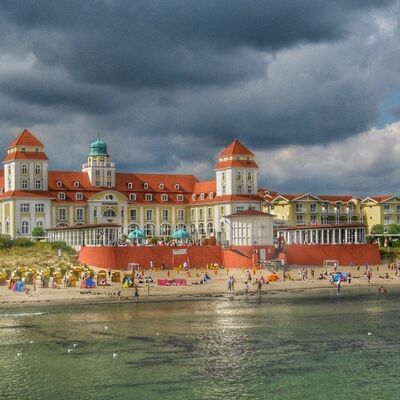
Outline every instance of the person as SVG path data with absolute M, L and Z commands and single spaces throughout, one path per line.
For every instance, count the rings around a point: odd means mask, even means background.
M 231 277 L 229 277 L 228 282 L 228 291 L 231 291 L 232 289 L 232 282 Z
M 249 290 L 249 286 L 248 281 L 245 281 L 245 294 L 248 294 Z
M 263 281 L 259 280 L 257 282 L 257 292 L 261 293 L 262 289 L 262 282 Z
M 349 285 L 350 283 L 351 285 L 351 279 L 352 277 L 350 272 L 349 271 L 347 279 Z
M 135 285 L 134 297 L 136 302 L 140 301 L 139 300 L 139 289 L 137 285 Z
M 372 273 L 370 269 L 367 274 L 368 282 L 368 283 L 372 283 L 371 282 Z
M 109 267 L 108 272 L 109 281 L 111 278 L 111 267 Z
M 337 286 L 337 293 L 340 294 L 341 286 L 341 282 L 340 278 L 339 278 L 336 284 Z
M 380 288 L 379 286 L 378 292 L 379 294 L 383 294 L 387 292 L 386 287 L 385 289 L 382 285 Z
M 234 289 L 235 279 L 233 275 L 231 277 L 231 290 L 234 291 Z

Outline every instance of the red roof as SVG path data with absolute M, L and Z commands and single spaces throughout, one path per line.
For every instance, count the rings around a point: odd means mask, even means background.
M 216 190 L 216 181 L 214 180 L 209 180 L 211 181 L 196 182 L 192 190 L 192 194 L 196 194 L 197 195 L 203 193 L 205 194 L 214 193 L 215 196 Z
M 248 210 L 239 211 L 239 212 L 229 215 L 228 217 L 247 216 L 274 216 L 274 215 L 267 213 L 262 212 L 257 210 L 248 209 Z
M 234 155 L 249 155 L 254 156 L 254 152 L 253 154 L 247 147 L 242 144 L 239 140 L 235 139 L 234 141 L 219 154 L 220 157 Z
M 3 162 L 6 162 L 11 161 L 16 159 L 23 160 L 48 160 L 48 158 L 45 153 L 41 152 L 23 152 L 18 151 L 7 154 Z
M 44 191 L 9 191 L 0 195 L 0 199 L 13 198 L 54 198 L 54 196 L 52 193 Z
M 255 161 L 251 160 L 229 160 L 225 161 L 219 161 L 215 167 L 216 171 L 218 169 L 223 169 L 235 167 L 248 168 L 258 168 L 258 166 Z
M 257 195 L 224 195 L 220 196 L 215 196 L 211 199 L 209 196 L 205 196 L 204 200 L 202 200 L 198 195 L 195 201 L 191 198 L 190 204 L 204 204 L 213 203 L 236 202 L 245 202 L 243 203 L 250 202 L 252 203 L 257 202 L 261 202 L 263 201 L 262 197 L 261 197 Z
M 38 140 L 31 132 L 26 129 L 25 129 L 8 145 L 8 149 L 9 148 L 17 146 L 33 146 L 44 147 L 43 143 Z

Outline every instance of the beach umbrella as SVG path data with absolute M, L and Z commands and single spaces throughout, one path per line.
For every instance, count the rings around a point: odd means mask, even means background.
M 188 239 L 190 236 L 188 232 L 182 229 L 179 229 L 173 233 L 172 236 L 173 239 Z
M 128 234 L 128 239 L 143 239 L 145 238 L 145 234 L 140 230 L 138 229 L 136 229 L 132 231 Z

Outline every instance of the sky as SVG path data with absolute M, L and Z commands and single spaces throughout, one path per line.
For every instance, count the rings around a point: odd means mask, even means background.
M 88 154 L 90 142 L 99 135 L 107 142 L 110 154 L 119 171 L 190 173 L 202 180 L 213 178 L 216 155 L 236 137 L 257 154 L 261 186 L 284 193 L 348 193 L 358 195 L 400 193 L 400 1 L 388 0 L 267 0 L 167 0 L 98 0 L 40 1 L 3 0 L 0 4 L 0 147 L 4 148 L 22 129 L 27 128 L 45 143 L 51 169 L 80 169 Z

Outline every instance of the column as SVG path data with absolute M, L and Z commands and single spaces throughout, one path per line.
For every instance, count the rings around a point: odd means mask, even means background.
M 342 230 L 343 229 L 339 228 L 339 244 L 342 244 Z

